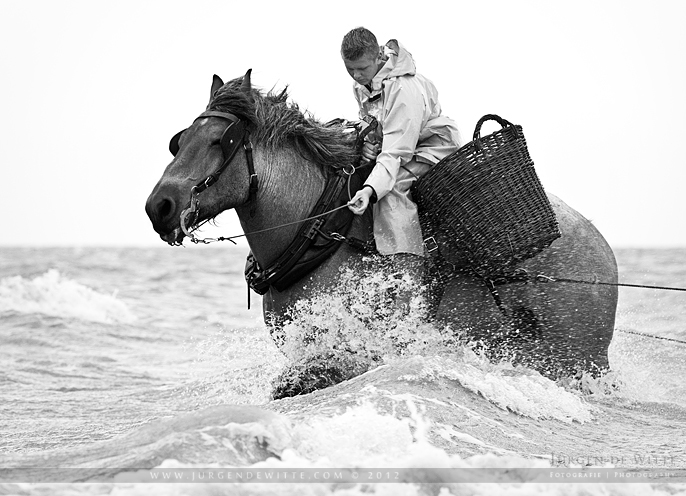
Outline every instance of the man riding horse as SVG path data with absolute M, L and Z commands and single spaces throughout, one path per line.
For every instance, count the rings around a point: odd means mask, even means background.
M 357 100 L 361 119 L 372 117 L 380 124 L 375 131 L 367 136 L 363 154 L 366 159 L 376 159 L 376 164 L 361 189 L 356 192 L 349 205 L 354 214 L 363 215 L 369 204 L 373 203 L 373 221 L 374 239 L 379 253 L 392 258 L 395 271 L 407 273 L 419 285 L 422 280 L 425 252 L 417 208 L 411 197 L 410 190 L 413 183 L 443 158 L 457 150 L 459 146 L 459 135 L 456 123 L 442 114 L 437 90 L 431 81 L 417 73 L 411 54 L 395 40 L 391 40 L 384 46 L 380 47 L 374 34 L 363 27 L 358 27 L 346 34 L 341 44 L 341 54 L 348 73 L 354 80 L 354 93 Z M 410 296 L 409 291 L 395 299 L 398 307 L 406 306 Z

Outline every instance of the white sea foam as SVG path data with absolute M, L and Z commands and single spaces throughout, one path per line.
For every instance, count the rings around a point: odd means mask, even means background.
M 334 349 L 342 349 L 359 354 L 377 357 L 416 354 L 443 346 L 445 338 L 443 330 L 426 321 L 426 303 L 418 288 L 407 278 L 401 279 L 383 272 L 359 273 L 345 267 L 341 272 L 339 282 L 333 289 L 321 292 L 309 299 L 298 301 L 291 311 L 291 321 L 284 326 L 286 344 L 282 349 L 289 357 L 296 358 Z M 395 293 L 406 292 L 414 295 L 409 302 L 408 314 L 399 314 L 393 303 Z
M 463 457 L 433 446 L 424 435 L 429 422 L 408 399 L 409 418 L 400 419 L 378 412 L 372 404 L 365 403 L 352 407 L 337 415 L 315 417 L 295 426 L 291 437 L 292 445 L 282 451 L 279 458 L 273 457 L 233 471 L 219 464 L 190 464 L 168 459 L 159 465 L 155 471 L 171 477 L 181 473 L 188 479 L 195 476 L 195 484 L 158 484 L 119 486 L 117 495 L 160 494 L 208 495 L 221 494 L 264 495 L 318 495 L 359 496 L 371 494 L 389 496 L 423 496 L 430 493 L 445 496 L 470 495 L 474 496 L 499 495 L 607 495 L 610 487 L 612 494 L 634 496 L 639 494 L 658 495 L 663 493 L 647 484 L 623 484 L 611 486 L 600 484 L 562 484 L 541 482 L 524 484 L 522 479 L 531 480 L 533 470 L 544 478 L 550 468 L 549 460 L 541 458 L 527 458 L 511 453 L 490 453 Z M 382 483 L 340 483 L 334 478 L 343 471 L 365 477 L 378 477 Z M 225 478 L 227 485 L 198 484 L 201 474 L 207 482 L 213 469 Z M 230 478 L 238 473 L 251 474 L 252 480 L 231 484 Z M 489 483 L 468 481 L 471 473 L 489 478 Z M 397 474 L 411 475 L 413 483 L 398 483 Z M 290 483 L 273 482 L 278 475 L 292 478 Z M 150 477 L 144 471 L 136 477 Z M 254 425 L 247 423 L 246 428 L 254 429 Z
M 389 318 L 393 311 L 392 298 L 388 295 L 407 289 L 406 282 L 383 273 L 359 274 L 344 269 L 336 290 L 320 294 L 310 299 L 298 302 L 293 313 L 293 320 L 286 327 L 286 353 L 291 356 L 315 354 L 320 350 L 344 349 L 360 354 L 384 357 L 387 361 L 402 356 L 404 360 L 413 355 L 417 356 L 418 379 L 438 380 L 445 379 L 458 381 L 464 387 L 482 396 L 499 407 L 535 419 L 554 419 L 569 423 L 574 421 L 583 423 L 592 419 L 590 407 L 579 397 L 527 367 L 514 367 L 509 362 L 493 363 L 472 351 L 468 346 L 457 345 L 454 341 L 446 349 L 446 341 L 452 334 L 448 328 L 443 329 L 426 321 L 424 300 L 419 296 L 412 298 L 409 314 L 399 317 Z M 460 358 L 438 357 L 449 352 L 459 351 Z
M 311 460 L 325 460 L 338 466 L 350 466 L 362 460 L 376 457 L 384 453 L 405 453 L 414 441 L 409 425 L 410 419 L 399 419 L 391 415 L 379 413 L 371 403 L 365 403 L 352 407 L 338 415 L 314 417 L 295 427 L 294 434 L 297 453 Z
M 129 309 L 126 304 L 112 295 L 100 293 L 75 281 L 62 276 L 57 270 L 51 269 L 45 273 L 32 279 L 26 279 L 20 276 L 8 277 L 0 280 L 0 312 L 7 312 L 12 311 L 26 314 L 33 313 L 105 323 L 130 323 L 136 320 L 135 316 Z
M 501 408 L 535 419 L 554 419 L 569 423 L 575 421 L 581 423 L 592 420 L 591 407 L 577 395 L 564 389 L 535 371 L 524 367 L 514 367 L 508 363 L 492 363 L 466 347 L 459 361 L 445 357 L 415 358 L 421 368 L 417 373 L 400 377 L 405 380 L 436 380 L 443 378 L 457 381 L 466 388 L 481 395 Z

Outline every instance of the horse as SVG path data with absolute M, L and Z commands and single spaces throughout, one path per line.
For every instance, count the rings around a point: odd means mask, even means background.
M 360 134 L 344 124 L 323 123 L 299 109 L 296 103 L 289 101 L 287 90 L 264 92 L 251 86 L 250 72 L 226 83 L 214 75 L 207 109 L 185 130 L 173 137 L 169 148 L 175 156 L 146 200 L 146 212 L 162 241 L 178 246 L 187 237 L 194 238 L 193 229 L 229 209 L 235 209 L 251 251 L 245 275 L 252 288 L 263 294 L 263 315 L 277 346 L 283 346 L 283 335 L 279 332 L 292 316 L 295 305 L 339 284 L 342 266 L 354 271 L 381 270 L 380 257 L 369 256 L 373 238 L 371 208 L 363 216 L 353 216 L 345 206 L 350 194 L 360 187 L 370 170 L 358 167 Z M 497 299 L 483 279 L 468 271 L 452 270 L 448 277 L 433 277 L 430 294 L 435 297 L 429 313 L 434 322 L 448 325 L 453 332 L 485 346 L 491 359 L 506 355 L 515 363 L 525 364 L 554 379 L 589 373 L 597 375 L 609 370 L 608 349 L 613 335 L 617 302 L 617 265 L 611 248 L 592 223 L 552 194 L 547 192 L 562 234 L 548 248 L 520 264 L 521 273 L 536 275 L 497 286 Z M 304 360 L 299 378 L 292 379 L 281 395 L 305 393 L 357 375 L 378 364 L 377 358 L 347 361 L 332 351 L 320 360 Z M 450 239 L 439 239 L 440 249 L 451 250 Z M 294 252 L 304 253 L 305 262 L 294 258 Z M 338 217 L 332 220 L 324 215 L 335 210 Z

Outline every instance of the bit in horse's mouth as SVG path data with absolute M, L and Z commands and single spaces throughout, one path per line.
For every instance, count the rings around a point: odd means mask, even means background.
M 164 235 L 160 235 L 161 239 L 167 243 L 172 246 L 177 246 L 182 245 L 182 241 L 185 235 L 180 227 L 176 227 L 173 231 L 169 233 Z

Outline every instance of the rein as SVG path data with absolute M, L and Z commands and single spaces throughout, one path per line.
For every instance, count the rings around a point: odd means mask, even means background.
M 230 241 L 235 244 L 234 239 L 245 237 L 249 235 L 263 233 L 298 224 L 326 216 L 339 210 L 347 208 L 347 203 L 338 207 L 329 210 L 319 214 L 310 216 L 300 220 L 290 222 L 259 230 L 227 237 L 221 236 L 214 238 L 198 238 L 191 234 L 189 235 L 189 239 L 196 244 L 209 244 L 222 241 Z M 328 235 L 336 237 L 341 235 L 336 233 L 331 233 Z

